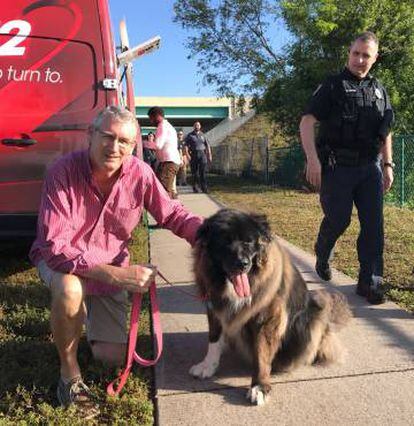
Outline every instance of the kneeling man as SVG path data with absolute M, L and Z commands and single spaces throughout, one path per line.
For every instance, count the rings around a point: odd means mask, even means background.
M 156 268 L 150 265 L 129 265 L 128 243 L 132 232 L 139 222 L 144 208 L 148 210 L 160 225 L 169 229 L 192 244 L 202 219 L 185 210 L 180 203 L 171 199 L 148 165 L 132 155 L 136 142 L 138 125 L 134 115 L 127 110 L 111 106 L 101 111 L 88 131 L 89 148 L 62 157 L 49 169 L 44 182 L 38 221 L 37 237 L 30 251 L 30 258 L 37 267 L 41 278 L 50 289 L 52 295 L 51 318 L 51 327 L 60 360 L 60 377 L 56 395 L 64 407 L 74 403 L 83 411 L 84 418 L 93 417 L 97 411 L 93 396 L 83 381 L 77 358 L 77 351 L 84 321 L 94 357 L 109 363 L 121 364 L 125 357 L 127 338 L 127 292 L 145 292 L 156 274 Z

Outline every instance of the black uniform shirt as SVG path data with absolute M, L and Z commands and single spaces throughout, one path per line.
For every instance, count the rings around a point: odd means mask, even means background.
M 363 146 L 369 140 L 369 144 L 376 144 L 377 139 L 383 139 L 388 135 L 394 117 L 389 97 L 384 87 L 370 75 L 358 80 L 346 67 L 341 73 L 326 78 L 315 90 L 303 114 L 312 114 L 321 124 L 321 138 L 330 140 L 321 142 L 333 145 L 352 146 Z M 364 99 L 357 102 L 355 96 L 367 96 L 374 91 L 374 98 Z M 357 106 L 358 102 L 362 101 L 363 105 Z

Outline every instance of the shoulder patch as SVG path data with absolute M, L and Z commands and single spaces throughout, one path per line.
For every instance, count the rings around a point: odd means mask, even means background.
M 322 87 L 322 83 L 321 85 L 320 83 L 313 93 L 312 96 L 315 96 L 319 91 Z

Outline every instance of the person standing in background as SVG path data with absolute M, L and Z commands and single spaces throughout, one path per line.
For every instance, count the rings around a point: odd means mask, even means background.
M 147 147 L 150 146 L 154 146 L 155 136 L 154 132 L 149 132 L 147 136 L 147 139 L 143 141 L 143 159 L 146 163 L 150 165 L 153 170 L 156 171 L 156 166 L 157 160 L 155 150 L 152 148 Z
M 189 162 L 188 151 L 185 145 L 184 134 L 183 130 L 179 130 L 177 133 L 178 141 L 178 149 L 180 156 L 181 160 L 181 164 L 177 176 L 177 185 L 182 186 L 187 186 L 187 166 Z
M 193 131 L 186 136 L 185 140 L 185 144 L 189 152 L 190 158 L 190 163 L 193 182 L 193 191 L 197 193 L 200 187 L 203 192 L 207 193 L 208 191 L 206 178 L 207 166 L 212 160 L 212 155 L 210 146 L 206 137 L 202 131 L 200 122 L 196 121 L 193 127 Z
M 154 143 L 150 146 L 148 145 L 149 148 L 154 148 L 159 162 L 157 173 L 158 178 L 172 199 L 177 198 L 177 194 L 174 188 L 174 182 L 180 166 L 181 162 L 180 156 L 178 151 L 177 138 L 177 133 L 173 126 L 164 118 L 164 112 L 162 108 L 158 107 L 153 107 L 148 110 L 148 114 L 151 124 L 157 126 Z

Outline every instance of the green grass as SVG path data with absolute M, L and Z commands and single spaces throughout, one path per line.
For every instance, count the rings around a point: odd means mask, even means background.
M 239 178 L 211 176 L 210 181 L 211 195 L 227 206 L 266 214 L 269 219 L 274 233 L 307 251 L 312 253 L 322 216 L 318 195 L 304 192 L 274 188 Z M 385 225 L 385 282 L 390 285 L 388 296 L 403 307 L 414 313 L 414 278 L 413 274 L 414 258 L 414 210 L 387 205 L 384 209 Z M 333 266 L 356 279 L 358 271 L 358 263 L 356 249 L 356 242 L 359 230 L 358 220 L 354 209 L 351 225 L 337 243 Z
M 0 415 L 0 424 L 27 425 L 47 424 L 78 425 L 86 423 L 71 409 L 65 410 L 58 407 L 55 393 L 59 370 L 58 356 L 53 343 L 49 325 L 50 309 L 50 292 L 41 284 L 36 272 L 27 259 L 28 244 L 13 244 L 0 244 Z M 151 399 L 152 376 L 150 370 L 135 368 L 119 398 L 106 397 L 106 384 L 116 377 L 117 370 L 107 368 L 93 360 L 87 341 L 82 337 L 79 352 L 79 359 L 85 381 L 99 397 L 101 404 L 101 412 L 100 417 L 86 424 L 125 424 L 148 425 L 153 424 L 153 405 Z M 135 231 L 130 251 L 134 262 L 148 262 L 148 233 L 146 227 L 141 226 Z M 147 302 L 141 315 L 139 349 L 145 356 L 151 355 L 150 323 Z

